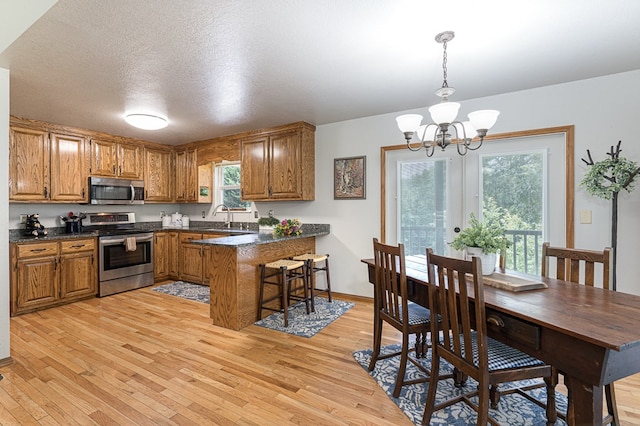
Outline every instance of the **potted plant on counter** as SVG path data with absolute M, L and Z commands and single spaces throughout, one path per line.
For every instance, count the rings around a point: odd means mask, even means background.
M 480 257 L 482 264 L 482 271 L 483 275 L 489 275 L 493 273 L 496 263 L 497 253 L 505 250 L 510 246 L 510 242 L 504 237 L 504 230 L 497 222 L 482 223 L 471 213 L 468 227 L 462 230 L 450 244 L 453 249 L 466 251 L 466 258 L 470 260 L 472 256 Z
M 269 233 L 273 232 L 275 226 L 281 222 L 276 218 L 271 215 L 267 216 L 269 217 L 263 217 L 259 218 L 257 223 L 258 223 L 260 233 L 261 232 L 269 232 Z

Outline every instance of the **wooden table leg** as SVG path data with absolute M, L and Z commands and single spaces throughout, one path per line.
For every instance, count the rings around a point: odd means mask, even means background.
M 599 386 L 594 386 L 583 382 L 576 377 L 565 375 L 565 383 L 568 389 L 568 403 L 567 422 L 569 426 L 602 425 L 603 400 L 603 387 Z

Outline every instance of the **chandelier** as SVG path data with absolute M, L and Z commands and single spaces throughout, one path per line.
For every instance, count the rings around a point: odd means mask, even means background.
M 442 99 L 440 103 L 432 106 L 428 109 L 433 123 L 422 125 L 423 116 L 418 114 L 409 114 L 398 116 L 396 120 L 399 128 L 404 134 L 408 150 L 417 151 L 424 148 L 428 157 L 433 156 L 436 146 L 440 147 L 443 152 L 450 143 L 455 143 L 459 155 L 465 155 L 468 150 L 475 150 L 481 147 L 484 138 L 489 130 L 496 122 L 499 112 L 495 110 L 480 110 L 468 114 L 469 121 L 461 122 L 456 120 L 460 104 L 455 102 L 449 102 L 449 96 L 455 92 L 454 88 L 448 86 L 447 77 L 447 43 L 453 39 L 455 34 L 451 31 L 446 31 L 436 35 L 435 40 L 443 45 L 443 80 L 442 87 L 434 93 Z M 419 142 L 411 144 L 415 134 Z M 473 140 L 476 136 L 480 139 L 477 143 Z M 453 133 L 456 138 L 451 138 Z

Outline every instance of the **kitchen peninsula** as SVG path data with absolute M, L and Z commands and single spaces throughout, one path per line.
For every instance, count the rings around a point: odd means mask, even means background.
M 210 246 L 207 259 L 210 293 L 210 315 L 214 325 L 236 330 L 246 327 L 256 321 L 258 304 L 260 275 L 258 265 L 301 254 L 315 252 L 315 237 L 329 235 L 330 225 L 306 224 L 302 226 L 303 233 L 298 236 L 277 237 L 270 233 L 256 233 L 200 240 L 192 243 Z

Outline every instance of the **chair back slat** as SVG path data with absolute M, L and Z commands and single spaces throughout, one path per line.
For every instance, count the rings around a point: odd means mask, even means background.
M 482 284 L 481 263 L 479 258 L 475 257 L 470 261 L 450 258 L 433 254 L 432 249 L 427 249 L 427 259 L 429 290 L 429 303 L 432 313 L 432 335 L 436 336 L 437 331 L 434 327 L 434 319 L 439 313 L 441 320 L 441 329 L 450 331 L 444 331 L 442 341 L 434 338 L 434 343 L 446 354 L 442 356 L 466 374 L 485 368 L 488 364 L 486 327 L 484 301 L 484 294 Z M 478 345 L 479 363 L 475 363 L 472 348 L 472 341 L 474 337 L 474 330 Z M 469 292 L 468 282 L 472 283 L 472 292 Z M 469 300 L 474 295 L 474 301 Z
M 408 314 L 406 292 L 406 271 L 404 249 L 404 245 L 392 246 L 380 243 L 375 237 L 373 240 L 374 249 L 375 271 L 375 277 L 374 290 L 376 294 L 375 300 L 379 301 L 379 306 L 375 306 L 385 318 L 399 323 L 408 324 Z
M 602 264 L 602 288 L 609 289 L 612 271 L 611 267 L 612 257 L 612 249 L 607 247 L 603 251 L 583 250 L 571 248 L 551 247 L 548 242 L 544 242 L 542 249 L 542 265 L 541 276 L 550 276 L 550 258 L 556 258 L 556 271 L 555 278 L 589 286 L 595 286 L 595 264 Z M 580 274 L 581 265 L 583 265 L 584 275 L 582 280 Z

